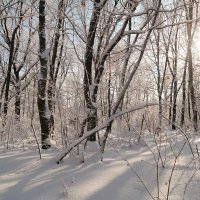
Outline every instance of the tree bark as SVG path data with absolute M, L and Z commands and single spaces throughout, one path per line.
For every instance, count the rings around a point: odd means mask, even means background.
M 84 86 L 84 97 L 86 102 L 87 112 L 88 112 L 87 117 L 87 130 L 89 131 L 96 127 L 97 123 L 97 110 L 93 104 L 91 97 L 94 95 L 92 93 L 91 95 L 92 79 L 92 71 L 93 53 L 93 49 L 96 32 L 101 10 L 103 8 L 103 4 L 102 6 L 97 5 L 100 3 L 100 0 L 95 0 L 94 2 L 94 6 L 92 15 L 90 23 L 88 35 L 87 40 L 85 55 L 84 66 L 84 78 L 83 82 Z M 96 141 L 96 133 L 94 133 L 87 139 L 91 141 Z
M 41 130 L 41 136 L 42 148 L 45 149 L 51 148 L 47 141 L 49 137 L 49 118 L 48 114 L 49 114 L 48 106 L 46 103 L 46 91 L 47 73 L 47 69 L 48 53 L 46 48 L 46 44 L 45 25 L 45 0 L 40 0 L 39 3 L 39 57 L 41 66 L 40 69 L 38 80 L 38 96 L 37 101 L 38 105 L 39 115 Z
M 17 83 L 16 87 L 15 85 L 15 92 L 16 92 L 15 96 L 16 94 L 15 99 L 15 117 L 17 124 L 20 120 L 20 113 L 21 109 L 20 108 L 21 101 L 20 94 L 21 96 L 20 88 L 21 90 L 20 83 Z

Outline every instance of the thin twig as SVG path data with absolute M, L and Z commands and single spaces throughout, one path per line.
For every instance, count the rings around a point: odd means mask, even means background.
M 40 159 L 42 159 L 41 154 L 40 146 L 37 138 L 34 126 L 32 120 L 31 121 L 31 127 L 33 131 L 34 135 L 37 145 Z

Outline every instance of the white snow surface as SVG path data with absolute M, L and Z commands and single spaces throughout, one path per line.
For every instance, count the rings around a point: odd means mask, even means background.
M 5 151 L 1 150 L 0 155 L 0 200 L 93 200 L 141 200 L 158 199 L 158 187 L 159 189 L 159 199 L 167 199 L 167 193 L 170 176 L 174 162 L 174 157 L 170 147 L 174 148 L 175 154 L 183 146 L 183 136 L 176 136 L 176 138 L 168 138 L 169 142 L 171 139 L 171 147 L 166 145 L 166 139 L 160 142 L 160 146 L 162 157 L 165 163 L 165 167 L 163 168 L 159 159 L 158 175 L 159 183 L 157 185 L 156 164 L 152 153 L 154 151 L 157 159 L 157 148 L 151 137 L 146 139 L 147 143 L 141 143 L 127 142 L 111 137 L 105 152 L 103 162 L 100 161 L 100 155 L 99 151 L 85 151 L 83 163 L 81 156 L 67 156 L 60 164 L 56 164 L 59 154 L 58 150 L 54 149 L 50 150 L 42 150 L 42 159 L 39 160 L 37 149 L 24 150 L 19 148 L 15 149 L 10 149 Z M 198 137 L 193 143 L 195 158 L 192 157 L 190 150 L 186 143 L 181 154 L 177 161 L 175 169 L 172 177 L 169 195 L 169 200 L 177 200 L 181 199 L 196 200 L 200 199 L 199 189 L 200 185 L 199 160 L 195 146 L 200 144 Z

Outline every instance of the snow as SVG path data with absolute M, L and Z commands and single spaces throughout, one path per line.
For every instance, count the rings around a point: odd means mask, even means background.
M 167 135 L 163 133 L 162 137 L 157 137 L 158 147 L 154 141 L 154 137 L 150 134 L 145 135 L 139 144 L 132 141 L 131 145 L 127 143 L 121 143 L 116 139 L 108 140 L 107 147 L 104 156 L 103 162 L 100 161 L 100 154 L 98 150 L 98 143 L 92 144 L 88 142 L 83 163 L 82 154 L 78 157 L 74 153 L 67 157 L 58 165 L 56 163 L 59 153 L 58 149 L 42 150 L 42 157 L 41 161 L 36 148 L 25 150 L 17 148 L 6 150 L 6 152 L 0 151 L 0 200 L 46 200 L 103 200 L 131 200 L 129 199 L 141 200 L 158 199 L 158 187 L 159 189 L 159 200 L 167 199 L 167 192 L 175 158 L 174 153 L 178 154 L 183 146 L 185 140 L 182 135 L 177 135 L 177 132 L 172 132 L 168 131 Z M 177 160 L 175 168 L 173 172 L 169 195 L 169 200 L 177 200 L 181 199 L 196 200 L 200 199 L 199 188 L 200 181 L 199 164 L 199 159 L 195 150 L 195 145 L 199 143 L 199 138 L 194 135 L 192 142 L 195 158 L 192 157 L 188 144 L 186 143 L 180 155 Z M 160 149 L 161 156 L 165 163 L 165 167 L 161 167 L 161 162 L 158 158 L 158 149 Z M 157 172 L 159 179 L 159 188 L 157 185 Z M 159 162 L 157 171 L 155 159 Z M 170 149 L 173 148 L 174 154 Z M 118 145 L 114 144 L 116 140 Z M 167 141 L 172 143 L 169 145 Z
M 100 147 L 98 143 L 96 142 L 87 141 L 87 150 L 90 152 L 96 152 L 101 149 L 100 148 Z

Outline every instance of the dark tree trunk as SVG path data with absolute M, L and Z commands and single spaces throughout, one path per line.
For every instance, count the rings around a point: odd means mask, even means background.
M 93 95 L 89 92 L 91 91 L 90 89 L 92 85 L 92 71 L 93 53 L 93 49 L 95 37 L 97 26 L 99 20 L 100 12 L 102 8 L 96 4 L 100 3 L 100 0 L 95 0 L 94 5 L 92 16 L 91 18 L 89 30 L 87 40 L 85 55 L 84 72 L 84 78 L 83 82 L 84 86 L 84 95 L 86 103 L 86 106 L 88 110 L 87 123 L 87 129 L 88 131 L 91 130 L 96 127 L 97 123 L 97 109 L 93 106 L 91 96 Z M 88 140 L 92 141 L 96 141 L 96 133 L 93 133 L 88 139 Z
M 32 19 L 33 18 L 29 19 L 30 28 L 29 29 L 29 35 L 27 44 L 22 63 L 18 66 L 17 67 L 14 61 L 13 65 L 13 69 L 15 78 L 15 110 L 15 114 L 16 124 L 17 122 L 19 126 L 20 119 L 21 109 L 21 81 L 24 79 L 20 79 L 20 73 L 23 77 L 22 72 L 21 72 L 26 62 L 26 60 L 28 53 L 31 42 L 31 31 Z M 15 58 L 13 59 L 17 60 L 17 52 L 19 52 L 20 40 L 21 31 L 19 30 L 18 38 L 15 51 Z M 24 72 L 24 77 L 26 77 L 28 73 Z M 21 8 L 22 10 L 22 6 L 23 2 L 22 0 Z
M 5 86 L 7 81 L 6 77 L 5 79 L 2 86 L 0 96 L 0 117 L 2 113 L 2 106 L 3 96 L 5 88 Z
M 20 82 L 16 83 L 15 88 L 16 95 L 15 93 L 16 97 L 15 95 L 15 117 L 17 124 L 20 120 L 20 110 L 21 98 L 20 97 L 21 93 L 20 95 L 21 91 L 20 93 L 21 86 L 20 88 L 20 83 L 18 83 Z
M 59 68 L 59 64 L 58 67 L 58 69 L 55 69 L 55 65 L 57 57 L 58 46 L 60 37 L 60 30 L 62 26 L 63 22 L 64 10 L 64 0 L 61 0 L 58 6 L 58 23 L 56 29 L 55 37 L 53 47 L 53 52 L 50 67 L 49 76 L 48 95 L 48 104 L 51 116 L 50 115 L 49 130 L 49 134 L 53 135 L 54 133 L 54 117 L 55 99 L 56 82 L 57 78 L 57 72 Z M 61 50 L 62 52 L 62 48 L 61 46 Z
M 173 100 L 173 107 L 172 112 L 173 110 L 172 121 L 172 130 L 175 130 L 176 129 L 176 125 L 174 124 L 176 124 L 176 120 L 177 108 L 177 92 L 178 94 L 177 87 L 177 80 L 174 81 L 174 85 Z
M 21 99 L 20 94 L 21 86 L 19 78 L 19 74 L 20 70 L 17 70 L 16 66 L 17 65 L 13 64 L 14 73 L 15 77 L 15 83 L 16 81 L 15 86 L 15 116 L 16 124 L 19 125 L 20 119 L 20 107 Z
M 182 100 L 181 115 L 181 120 L 180 125 L 182 126 L 184 125 L 185 117 L 185 113 L 186 97 L 186 76 L 187 66 L 188 52 L 187 54 L 185 63 L 184 70 L 182 84 Z
M 15 38 L 18 30 L 20 26 L 21 25 L 17 25 L 14 30 L 12 34 L 12 37 L 10 41 L 10 49 L 8 66 L 6 80 L 5 91 L 4 102 L 3 113 L 3 117 L 2 126 L 4 127 L 6 124 L 6 117 L 8 110 L 9 93 L 10 84 L 11 76 L 11 71 L 13 63 L 14 56 L 15 44 Z
M 177 72 L 177 63 L 178 59 L 177 57 L 178 51 L 177 53 L 178 49 L 178 29 L 177 29 L 175 37 L 174 54 L 175 55 L 173 67 L 173 78 L 174 82 L 173 93 L 173 107 L 172 111 L 173 109 L 172 120 L 172 130 L 175 130 L 176 128 L 176 123 L 177 107 L 177 101 L 178 89 Z
M 173 95 L 173 81 L 172 79 L 170 90 L 170 99 L 169 106 L 170 104 L 169 111 L 169 125 L 171 125 L 172 115 L 172 109 Z
M 39 5 L 39 52 L 40 64 L 41 64 L 38 81 L 38 96 L 37 101 L 38 105 L 39 115 L 41 130 L 41 136 L 42 148 L 47 150 L 50 146 L 47 141 L 49 137 L 49 118 L 48 114 L 49 111 L 46 102 L 46 91 L 47 73 L 47 69 L 48 53 L 46 49 L 46 45 L 45 26 L 45 0 L 40 0 Z
M 103 55 L 99 60 L 97 64 L 97 69 L 96 67 L 94 81 L 92 81 L 92 72 L 93 52 L 94 40 L 95 38 L 97 26 L 98 23 L 101 10 L 104 6 L 106 2 L 106 1 L 100 6 L 97 4 L 101 2 L 98 0 L 96 0 L 94 4 L 94 7 L 92 16 L 90 24 L 88 36 L 87 41 L 85 56 L 85 60 L 84 67 L 85 67 L 84 74 L 84 94 L 88 111 L 88 119 L 87 124 L 88 122 L 87 130 L 90 130 L 94 128 L 97 124 L 97 110 L 93 103 L 96 103 L 99 86 L 100 81 L 103 74 L 105 62 L 109 54 L 120 40 L 124 32 L 129 20 L 129 17 L 126 18 L 122 26 L 117 35 L 115 42 L 112 43 L 112 45 L 108 45 L 107 51 Z M 91 142 L 96 140 L 96 133 L 95 133 L 88 138 Z
M 189 85 L 188 88 L 187 96 L 188 104 L 188 115 L 190 121 L 191 119 L 191 107 L 190 98 Z

